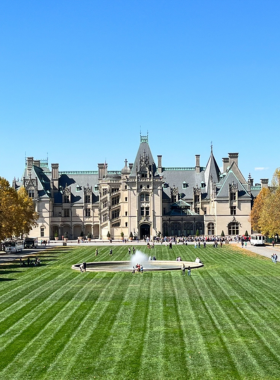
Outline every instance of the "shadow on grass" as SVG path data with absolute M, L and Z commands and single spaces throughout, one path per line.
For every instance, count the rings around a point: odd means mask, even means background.
M 13 281 L 17 279 L 11 279 L 1 278 L 0 276 L 0 282 L 2 282 Z

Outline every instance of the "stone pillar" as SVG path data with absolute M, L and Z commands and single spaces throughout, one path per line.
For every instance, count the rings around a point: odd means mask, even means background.
M 27 173 L 29 177 L 31 175 L 31 171 L 33 166 L 33 157 L 27 157 Z

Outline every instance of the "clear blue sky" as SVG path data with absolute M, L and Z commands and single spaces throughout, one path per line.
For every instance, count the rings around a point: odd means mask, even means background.
M 163 154 L 163 166 L 195 166 L 195 154 L 201 154 L 201 165 L 206 165 L 212 140 L 218 165 L 222 166 L 221 159 L 231 152 L 239 152 L 239 166 L 247 179 L 249 171 L 257 183 L 262 178 L 271 178 L 276 167 L 280 166 L 279 139 L 280 104 L 280 4 L 279 0 L 175 1 L 83 1 L 12 1 L 2 0 L 0 4 L 0 124 L 1 133 L 0 175 L 10 180 L 23 174 L 25 154 L 41 160 L 48 154 L 50 163 L 60 163 L 60 170 L 97 170 L 97 163 L 107 161 L 110 170 L 122 169 L 125 157 L 133 163 L 139 144 L 140 125 L 143 135 L 149 130 L 149 143 L 155 159 L 157 154 Z

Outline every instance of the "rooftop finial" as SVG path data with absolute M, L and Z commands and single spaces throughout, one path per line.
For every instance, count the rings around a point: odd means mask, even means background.
M 213 144 L 211 140 L 211 153 L 213 153 Z

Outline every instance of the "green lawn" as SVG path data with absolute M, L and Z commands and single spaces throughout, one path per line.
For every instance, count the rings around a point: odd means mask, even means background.
M 0 265 L 0 379 L 137 379 L 280 379 L 280 296 L 280 268 L 268 259 L 251 255 L 245 255 L 243 251 L 228 247 L 215 249 L 211 247 L 196 249 L 190 246 L 175 246 L 170 250 L 164 246 L 158 246 L 152 253 L 159 259 L 173 260 L 180 255 L 183 260 L 194 261 L 198 254 L 206 266 L 201 269 L 192 271 L 192 277 L 182 276 L 181 271 L 155 272 L 133 275 L 129 273 L 81 273 L 71 270 L 71 265 L 78 262 L 95 260 L 95 247 L 67 247 L 46 251 L 41 255 L 42 267 L 22 268 L 17 264 Z M 128 260 L 127 246 L 113 247 L 113 260 Z M 110 260 L 108 247 L 100 247 L 98 260 Z

